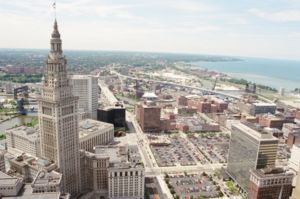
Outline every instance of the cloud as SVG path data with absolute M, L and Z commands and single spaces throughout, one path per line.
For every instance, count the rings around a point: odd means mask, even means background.
M 259 10 L 259 9 L 254 8 L 249 10 L 250 13 L 260 18 L 271 21 L 278 22 L 300 22 L 300 11 L 298 10 L 285 10 L 273 12 L 267 12 Z

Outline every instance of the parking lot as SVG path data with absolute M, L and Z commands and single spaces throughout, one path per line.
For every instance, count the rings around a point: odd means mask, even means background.
M 211 163 L 225 163 L 227 162 L 227 158 L 229 147 L 229 140 L 230 140 L 229 136 L 221 133 L 204 133 L 200 134 L 193 134 L 188 136 L 188 138 L 205 156 Z
M 200 174 L 190 174 L 174 175 L 170 175 L 165 177 L 166 182 L 172 194 L 181 198 L 197 198 L 201 197 L 210 198 L 218 197 L 220 193 L 220 188 L 217 184 L 217 183 L 212 180 L 212 177 L 204 173 Z
M 178 135 L 168 137 L 169 142 L 164 144 L 162 143 L 158 144 L 154 144 L 150 146 L 152 152 L 155 158 L 157 163 L 159 167 L 178 166 L 199 165 L 203 165 L 211 163 L 226 163 L 229 146 L 229 142 L 230 138 L 227 134 L 217 133 L 203 133 L 199 134 L 190 134 L 186 137 Z
M 154 156 L 157 162 L 158 166 L 163 167 L 180 165 L 183 166 L 192 165 L 196 165 L 198 161 L 200 161 L 203 157 L 197 152 L 190 151 L 188 145 L 188 141 L 181 137 L 178 136 L 170 138 L 171 143 L 167 145 L 151 145 L 151 149 Z

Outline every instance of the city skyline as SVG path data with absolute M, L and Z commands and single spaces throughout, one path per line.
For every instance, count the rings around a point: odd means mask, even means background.
M 300 38 L 299 32 L 300 14 L 300 1 L 296 0 L 282 1 L 248 1 L 238 2 L 196 1 L 192 0 L 184 1 L 138 1 L 132 0 L 111 2 L 107 1 L 83 0 L 74 1 L 62 0 L 57 2 L 57 17 L 62 25 L 64 45 L 64 49 L 99 50 L 142 51 L 151 52 L 163 52 L 224 55 L 298 59 L 299 44 Z M 31 0 L 26 0 L 21 3 L 15 0 L 11 1 L 0 1 L 2 5 L 0 9 L 0 27 L 6 27 L 0 40 L 0 48 L 47 48 L 45 41 L 48 37 L 49 25 L 55 16 L 52 7 L 53 1 L 46 1 L 42 2 Z

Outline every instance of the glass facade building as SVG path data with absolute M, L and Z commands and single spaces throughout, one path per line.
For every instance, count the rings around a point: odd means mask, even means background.
M 278 139 L 274 137 L 270 134 L 256 131 L 245 125 L 241 123 L 237 123 L 232 125 L 232 130 L 229 150 L 227 170 L 228 173 L 235 182 L 241 187 L 244 192 L 248 192 L 248 187 L 250 175 L 250 169 L 257 169 L 275 165 L 276 155 L 277 153 Z

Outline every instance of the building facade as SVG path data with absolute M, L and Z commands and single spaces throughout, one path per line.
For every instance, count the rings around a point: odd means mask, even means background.
M 136 113 L 137 121 L 138 121 L 140 125 L 142 130 L 145 132 L 159 132 L 160 130 L 160 125 L 161 109 L 160 107 L 153 104 L 140 104 L 136 106 Z
M 113 141 L 114 137 L 114 128 L 112 124 L 107 123 L 94 120 L 90 119 L 84 119 L 86 120 L 82 120 L 79 124 L 79 139 L 80 149 L 91 152 L 94 152 L 94 147 L 98 145 L 105 145 Z
M 78 107 L 78 97 L 73 96 L 69 78 L 67 72 L 67 61 L 64 56 L 62 50 L 62 43 L 56 20 L 55 19 L 53 34 L 50 42 L 51 46 L 51 50 L 48 56 L 45 69 L 44 76 L 42 80 L 42 88 L 41 95 L 38 99 L 38 113 L 40 129 L 41 149 L 41 156 L 46 159 L 56 162 L 62 175 L 62 191 L 65 193 L 69 193 L 74 196 L 80 193 L 80 171 L 79 148 Z
M 14 177 L 12 177 L 1 171 L 0 172 L 0 197 L 2 197 L 17 196 L 20 191 L 22 188 L 24 184 L 22 178 Z
M 6 169 L 5 164 L 5 159 L 4 156 L 5 158 L 4 153 L 5 155 L 4 151 L 0 150 L 0 171 L 5 173 Z
M 250 173 L 250 181 L 249 186 L 248 199 L 289 199 L 292 191 L 292 188 L 293 174 L 288 172 L 283 171 L 283 169 L 279 168 L 265 168 L 267 169 L 251 170 Z
M 292 198 L 293 199 L 300 199 L 300 176 L 299 178 L 300 171 L 300 167 L 299 167 L 297 179 L 296 185 L 293 191 Z
M 15 148 L 19 150 L 32 155 L 36 157 L 40 157 L 41 153 L 40 146 L 40 142 L 39 131 L 37 127 L 32 127 L 20 126 L 6 131 L 7 141 L 7 147 L 10 148 Z
M 118 128 L 119 127 L 125 127 L 126 125 L 126 112 L 125 108 L 119 107 L 108 107 L 104 109 L 98 109 L 97 112 L 97 120 L 100 121 L 110 123 L 114 125 L 114 127 Z
M 86 118 L 85 115 L 89 118 L 97 120 L 97 110 L 98 106 L 99 90 L 97 77 L 89 75 L 72 75 L 71 80 L 73 88 L 73 95 L 78 97 L 79 98 L 78 103 L 78 109 L 84 120 Z
M 96 146 L 93 154 L 82 150 L 82 161 L 84 166 L 83 177 L 83 185 L 87 191 L 91 193 L 93 199 L 144 199 L 144 175 L 145 170 L 143 165 L 141 163 L 141 159 L 138 150 L 135 146 L 126 146 L 110 145 L 108 146 Z
M 250 174 L 250 169 L 258 169 L 267 167 L 271 167 L 275 166 L 275 164 L 277 153 L 278 139 L 274 137 L 269 133 L 259 132 L 241 123 L 234 123 L 231 127 L 232 130 L 229 150 L 227 172 L 235 182 L 236 181 L 239 186 L 244 192 L 248 191 L 249 180 Z

